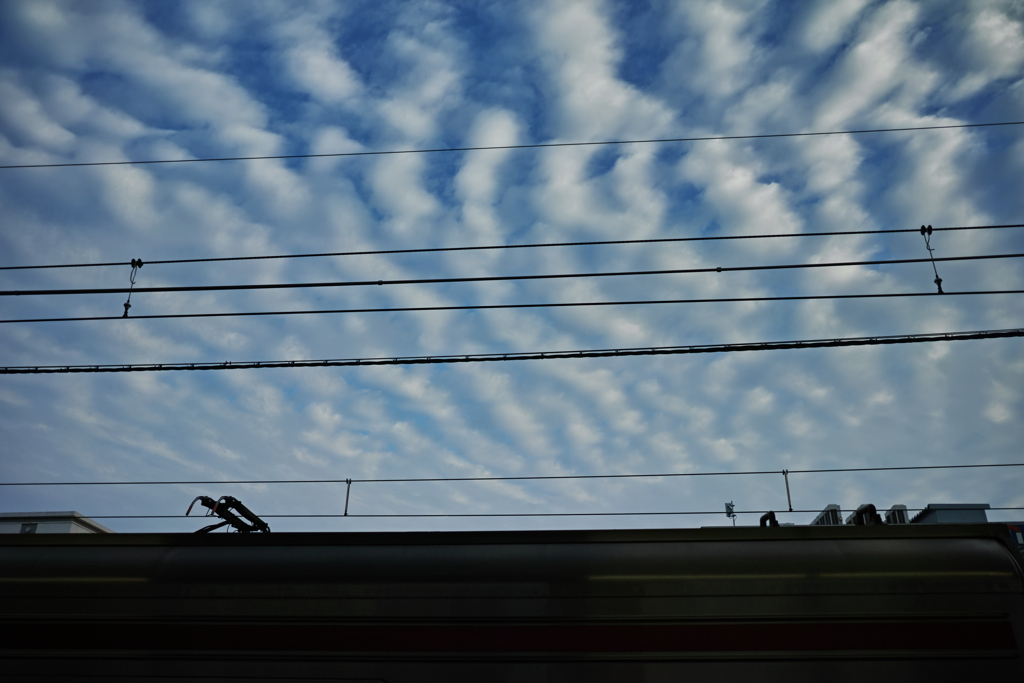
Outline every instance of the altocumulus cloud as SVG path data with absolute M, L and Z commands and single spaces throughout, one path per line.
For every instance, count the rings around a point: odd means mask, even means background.
M 965 124 L 1015 120 L 1024 109 L 1024 22 L 1018 2 L 712 2 L 646 6 L 625 2 L 446 3 L 442 2 L 10 2 L 0 4 L 0 165 L 293 154 Z M 1024 354 L 1019 338 L 928 345 L 460 365 L 107 375 L 5 376 L 0 382 L 3 481 L 186 480 L 534 476 L 958 464 L 1019 461 Z M 434 247 L 1004 224 L 1024 220 L 1022 129 L 1003 127 L 829 137 L 110 167 L 0 169 L 2 266 Z M 737 342 L 1021 327 L 1024 314 L 1021 296 L 935 297 L 910 299 L 804 301 L 0 325 L 4 365 L 154 363 L 491 353 Z M 143 266 L 138 286 L 461 277 L 925 257 L 921 235 L 910 233 Z M 131 314 L 391 307 L 933 291 L 931 266 L 922 264 L 787 271 L 296 290 L 133 295 Z M 781 476 L 767 477 L 353 485 L 350 511 L 365 514 L 666 511 L 787 507 Z M 75 509 L 87 514 L 180 514 L 194 495 L 236 495 L 260 514 L 338 514 L 344 505 L 344 485 L 6 488 L 4 510 Z M 1022 506 L 1022 472 L 980 471 L 792 476 L 795 508 L 970 501 Z M 276 520 L 274 529 L 512 528 L 721 524 L 723 517 Z M 120 315 L 122 295 L 5 298 L 3 318 Z M 3 289 L 127 286 L 129 267 L 1 272 Z M 948 291 L 1024 288 L 1019 261 L 939 264 Z M 1024 231 L 936 232 L 936 256 L 1022 252 Z M 111 520 L 116 530 L 193 529 L 194 522 Z

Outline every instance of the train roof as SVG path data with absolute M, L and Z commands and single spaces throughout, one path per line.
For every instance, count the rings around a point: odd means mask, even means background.
M 652 529 L 450 531 L 211 533 L 155 533 L 0 535 L 0 546 L 66 546 L 110 547 L 137 546 L 199 547 L 361 546 L 502 545 L 552 545 L 637 543 L 748 542 L 878 539 L 993 539 L 1010 548 L 1020 557 L 1015 541 L 1010 535 L 1005 523 L 923 525 L 914 524 L 857 526 L 853 525 L 821 526 L 664 528 Z

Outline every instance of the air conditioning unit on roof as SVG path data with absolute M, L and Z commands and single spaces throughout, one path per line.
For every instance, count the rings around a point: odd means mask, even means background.
M 842 525 L 841 508 L 836 504 L 828 504 L 823 511 L 819 513 L 811 523 L 811 525 Z
M 892 506 L 885 514 L 885 524 L 905 524 L 909 523 L 909 518 L 906 506 L 901 504 L 897 504 Z

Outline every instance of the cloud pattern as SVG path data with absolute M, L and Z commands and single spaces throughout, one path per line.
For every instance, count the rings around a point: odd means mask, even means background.
M 295 154 L 936 125 L 1017 120 L 1024 109 L 1024 15 L 1016 2 L 709 2 L 651 6 L 622 2 L 181 2 L 13 0 L 0 5 L 0 164 Z M 1019 461 L 1024 343 L 1010 339 L 894 347 L 461 365 L 109 375 L 6 376 L 0 382 L 3 481 L 311 479 L 509 476 L 766 470 Z M 0 170 L 3 266 L 429 247 L 1016 223 L 1023 217 L 1024 137 L 1011 126 L 871 135 L 162 165 Z M 1024 318 L 1021 296 L 783 302 L 0 325 L 4 365 L 183 362 L 457 354 L 717 343 L 1020 327 Z M 898 234 L 144 266 L 140 286 L 662 269 L 927 256 L 918 234 Z M 777 272 L 133 296 L 133 314 L 930 291 L 930 266 L 910 265 Z M 747 510 L 787 507 L 782 475 L 689 478 L 353 485 L 350 510 L 366 514 L 512 513 L 719 510 L 728 499 Z M 344 484 L 32 488 L 3 490 L 3 510 L 74 509 L 91 515 L 179 514 L 194 495 L 236 495 L 260 514 L 334 514 L 344 506 Z M 976 501 L 1024 507 L 1021 471 L 793 475 L 794 508 Z M 724 515 L 676 517 L 277 519 L 275 530 L 326 530 L 688 526 L 728 523 Z M 3 318 L 121 314 L 120 296 L 7 298 Z M 125 286 L 127 267 L 0 272 L 4 288 Z M 948 290 L 1024 289 L 1024 268 L 1009 260 L 939 265 Z M 1011 230 L 937 233 L 937 256 L 1024 252 L 1024 232 Z M 192 530 L 192 521 L 124 519 L 107 524 L 118 530 Z

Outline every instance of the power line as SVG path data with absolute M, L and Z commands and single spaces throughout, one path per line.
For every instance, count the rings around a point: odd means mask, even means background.
M 616 145 L 758 139 L 843 135 L 975 128 L 1022 125 L 1024 121 L 907 127 L 814 132 L 690 137 L 678 138 L 577 142 L 560 142 L 511 145 L 412 149 L 311 154 L 273 155 L 209 158 L 145 160 L 133 161 L 79 162 L 39 164 L 2 165 L 0 169 L 48 168 L 131 165 L 170 164 L 209 162 L 298 159 L 370 156 L 497 150 L 505 150 Z
M 569 480 L 648 478 L 668 478 L 714 476 L 759 475 L 780 475 L 784 470 L 688 472 L 579 475 L 536 475 L 514 476 L 405 478 L 355 479 L 232 480 L 160 481 L 103 481 L 81 482 L 0 482 L 0 486 L 113 486 L 129 485 L 133 486 L 154 485 L 213 485 L 280 484 L 337 484 L 360 483 L 400 483 L 506 481 Z M 808 474 L 923 470 L 975 469 L 980 468 L 1024 467 L 1023 463 L 994 463 L 947 465 L 869 467 L 814 469 L 793 469 L 785 470 L 789 474 Z
M 251 284 L 243 285 L 212 285 L 117 288 L 95 288 L 28 290 L 0 290 L 0 296 L 78 295 L 82 294 L 149 293 L 262 290 L 424 284 L 434 284 L 586 278 L 727 272 L 780 270 L 919 263 L 1005 259 L 1024 257 L 1024 253 L 934 258 L 897 259 L 751 266 L 717 267 L 585 273 L 565 273 L 530 275 L 485 276 L 450 278 L 424 278 L 393 280 L 372 280 L 337 282 Z
M 242 317 L 363 313 L 430 312 L 443 311 L 579 307 L 634 306 L 641 305 L 755 302 L 892 298 L 936 297 L 936 292 L 918 292 L 913 293 L 891 293 L 836 295 L 797 295 L 791 296 L 653 300 L 511 304 L 493 304 L 376 308 L 336 309 L 281 311 L 160 314 L 124 316 L 98 316 L 18 319 L 0 320 L 0 324 L 12 323 L 68 322 L 123 320 Z M 1022 294 L 1024 290 L 985 290 L 987 291 L 943 292 L 944 296 L 960 296 L 1014 294 Z
M 527 360 L 542 360 L 712 353 L 882 345 L 974 340 L 998 338 L 1024 337 L 1024 328 L 1015 329 L 849 338 L 663 347 L 494 354 L 467 354 L 461 355 L 377 358 L 274 361 L 195 363 L 93 365 L 32 366 L 0 367 L 0 374 L 43 374 L 149 372 L 189 370 L 216 370 L 401 365 L 443 364 Z
M 720 516 L 724 513 L 720 510 L 714 511 L 649 511 L 627 512 L 503 513 L 448 513 L 344 514 L 263 514 L 260 518 L 340 518 L 498 518 L 505 517 L 520 518 L 539 517 L 543 518 L 554 517 L 663 516 L 708 515 Z M 207 517 L 188 517 L 184 515 L 83 515 L 91 519 L 184 519 L 201 520 Z M 736 514 L 751 514 L 758 515 L 773 511 L 776 515 L 785 514 L 810 514 L 822 512 L 818 509 L 806 510 L 745 510 L 735 511 Z M 1024 507 L 991 507 L 985 509 L 995 511 L 1024 510 Z M 927 508 L 907 508 L 906 512 L 918 512 Z
M 201 263 L 258 260 L 400 254 L 517 249 L 560 247 L 686 242 L 831 236 L 876 234 L 917 233 L 919 229 L 886 229 L 880 230 L 837 231 L 794 233 L 664 238 L 519 244 L 377 250 L 248 256 L 158 260 L 146 261 L 146 265 Z M 14 270 L 125 266 L 131 265 L 130 261 L 118 262 L 38 265 L 26 266 L 0 266 L 0 270 Z M 1024 227 L 1024 223 L 980 226 L 958 226 L 934 228 L 933 231 L 950 231 L 1000 229 Z

